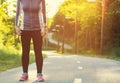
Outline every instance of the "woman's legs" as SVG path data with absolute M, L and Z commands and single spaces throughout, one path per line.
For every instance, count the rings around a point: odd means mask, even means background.
M 37 73 L 42 73 L 43 60 L 42 51 L 42 40 L 41 31 L 39 30 L 35 30 L 37 31 L 33 31 L 32 36 L 34 47 L 35 56 L 37 69 Z
M 24 73 L 28 73 L 29 57 L 30 47 L 31 34 L 30 31 L 22 31 L 21 39 L 22 45 L 22 63 L 23 71 Z

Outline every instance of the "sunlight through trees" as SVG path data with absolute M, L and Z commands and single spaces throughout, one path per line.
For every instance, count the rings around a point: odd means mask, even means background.
M 65 27 L 65 38 L 66 42 L 73 46 L 74 49 L 74 40 L 75 26 L 76 10 L 76 6 L 77 8 L 77 16 L 78 38 L 78 42 L 77 44 L 79 53 L 100 53 L 100 48 L 101 30 L 101 26 L 102 14 L 102 10 L 101 3 L 96 2 L 92 3 L 91 3 L 86 0 L 67 0 L 67 1 L 63 3 L 60 7 L 58 12 L 57 13 L 54 17 L 54 22 L 51 26 L 52 28 L 57 24 L 66 26 Z M 120 47 L 120 35 L 119 37 L 120 32 L 118 22 L 120 22 L 119 19 L 120 15 L 119 17 L 120 11 L 119 10 L 120 8 L 116 5 L 119 5 L 120 3 L 120 1 L 118 0 L 115 1 L 111 0 L 106 0 L 106 4 L 105 19 L 106 20 L 104 23 L 104 42 L 103 41 L 104 50 L 103 48 L 104 53 L 108 53 L 114 50 L 113 48 Z M 72 19 L 68 20 L 66 19 L 66 17 L 70 17 Z M 116 38 L 113 38 L 113 34 L 114 36 Z M 114 44 L 113 42 L 114 40 Z M 117 19 L 119 20 L 116 20 Z
M 50 29 L 55 28 L 56 30 L 56 27 L 54 26 L 59 25 L 64 26 L 64 34 L 65 42 L 71 45 L 72 45 L 73 48 L 75 48 L 75 43 L 74 39 L 75 35 L 75 25 L 77 25 L 77 37 L 78 40 L 77 45 L 78 49 L 77 49 L 79 53 L 99 53 L 100 47 L 101 22 L 102 18 L 101 14 L 102 12 L 101 4 L 96 2 L 92 3 L 91 3 L 86 0 L 66 0 L 66 1 L 62 3 L 58 10 L 58 11 L 53 18 L 48 18 L 48 22 L 49 26 L 48 26 Z M 106 0 L 106 5 L 105 20 L 106 20 L 104 24 L 105 24 L 104 30 L 104 44 L 103 42 L 104 49 L 104 53 L 108 53 L 113 52 L 120 49 L 120 32 L 119 28 L 120 18 L 120 9 L 119 4 L 120 6 L 120 1 L 118 0 Z M 0 4 L 0 44 L 7 46 L 16 46 L 19 44 L 19 40 L 16 38 L 14 28 L 15 12 L 16 7 L 15 0 L 11 1 L 12 0 L 0 0 L 1 1 Z M 62 29 L 58 30 L 61 31 L 58 33 L 62 34 Z M 9 10 L 8 11 L 8 6 L 11 9 Z M 60 38 L 63 38 L 61 37 L 63 36 L 59 35 Z M 76 12 L 77 14 L 77 19 L 76 16 Z M 77 24 L 76 23 L 77 21 Z M 56 36 L 57 38 L 57 35 Z

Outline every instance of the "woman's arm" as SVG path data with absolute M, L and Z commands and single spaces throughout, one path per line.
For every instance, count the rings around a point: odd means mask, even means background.
M 43 22 L 44 22 L 43 26 L 46 27 L 46 9 L 45 0 L 42 0 L 42 8 L 43 18 Z
M 20 5 L 20 0 L 17 0 L 17 7 L 16 11 L 17 9 L 16 13 L 15 24 L 15 28 L 17 35 L 21 36 L 19 35 L 21 35 L 21 31 L 19 27 L 19 23 L 20 13 L 20 8 L 21 10 Z
M 20 0 L 17 0 L 17 4 L 16 15 L 15 22 L 15 26 L 17 26 L 18 28 L 19 24 L 20 12 L 20 8 L 21 10 L 20 5 Z
M 41 30 L 41 35 L 44 36 L 45 36 L 47 32 L 46 27 L 47 29 L 46 20 L 46 9 L 45 0 L 42 0 L 42 5 L 41 3 L 42 7 L 42 11 L 43 21 L 43 26 Z

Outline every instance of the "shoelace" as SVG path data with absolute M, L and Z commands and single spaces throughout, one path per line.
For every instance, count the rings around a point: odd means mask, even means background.
M 25 79 L 29 76 L 28 75 L 27 73 L 23 73 L 21 77 L 21 79 Z
M 38 81 L 42 81 L 40 82 L 44 81 L 43 75 L 41 73 L 37 75 L 38 79 Z
M 38 76 L 42 77 L 43 75 L 40 73 L 38 73 Z

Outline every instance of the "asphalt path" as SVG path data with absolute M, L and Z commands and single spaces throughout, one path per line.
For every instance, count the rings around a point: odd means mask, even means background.
M 46 81 L 42 83 L 120 83 L 120 61 L 110 60 L 111 59 L 106 59 L 91 57 L 86 57 L 81 55 L 81 56 L 76 55 L 72 55 L 58 54 L 53 51 L 42 51 L 49 56 L 47 57 L 49 58 L 44 59 L 43 72 L 45 80 Z M 18 81 L 20 77 L 22 72 L 22 68 L 20 67 L 12 69 L 0 73 L 0 83 L 22 83 Z M 34 62 L 33 64 L 29 65 L 29 79 L 23 83 L 38 83 L 36 79 L 36 66 Z

